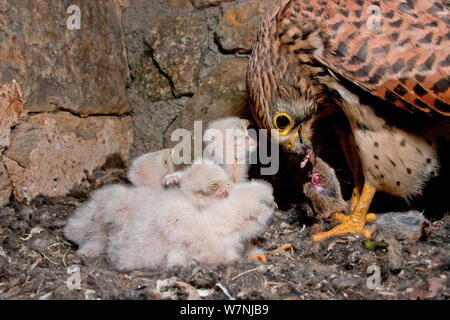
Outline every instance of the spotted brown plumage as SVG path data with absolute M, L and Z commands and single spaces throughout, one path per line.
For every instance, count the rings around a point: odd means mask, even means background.
M 426 181 L 439 173 L 437 146 L 440 140 L 449 141 L 450 89 L 450 38 L 448 13 L 450 9 L 447 2 L 426 0 L 331 1 L 317 0 L 277 0 L 264 19 L 249 63 L 247 85 L 250 108 L 259 126 L 274 130 L 280 143 L 294 152 L 308 156 L 314 149 L 311 142 L 314 120 L 342 112 L 347 117 L 350 129 L 346 132 L 337 129 L 346 156 L 356 178 L 350 220 L 328 233 L 314 237 L 319 240 L 331 235 L 354 232 L 369 236 L 370 232 L 364 228 L 366 214 L 376 189 L 408 199 L 421 193 Z

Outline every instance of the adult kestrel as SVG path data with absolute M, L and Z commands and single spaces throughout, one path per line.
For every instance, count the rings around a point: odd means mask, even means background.
M 278 0 L 263 21 L 249 64 L 247 79 L 247 87 L 251 111 L 260 127 L 276 130 L 281 145 L 298 154 L 305 154 L 303 167 L 313 151 L 311 140 L 313 121 L 326 116 L 336 120 L 338 114 L 345 115 L 346 122 L 334 122 L 336 130 L 355 179 L 350 216 L 336 215 L 341 224 L 330 230 L 312 236 L 315 242 L 335 235 L 354 233 L 370 237 L 371 233 L 365 226 L 369 207 L 376 191 L 381 191 L 407 199 L 420 194 L 426 182 L 432 177 L 438 175 L 440 166 L 437 149 L 439 143 L 450 141 L 450 101 L 449 82 L 450 59 L 449 4 L 441 1 L 423 0 L 382 0 L 374 1 L 352 0 Z

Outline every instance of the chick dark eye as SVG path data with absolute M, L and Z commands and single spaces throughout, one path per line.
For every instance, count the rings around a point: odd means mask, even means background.
M 164 166 L 164 167 L 168 168 L 169 166 L 169 160 L 166 158 L 164 158 L 162 162 Z
M 209 189 L 214 191 L 218 190 L 220 186 L 220 182 L 216 181 L 212 181 L 214 182 L 209 183 L 208 188 L 209 186 Z

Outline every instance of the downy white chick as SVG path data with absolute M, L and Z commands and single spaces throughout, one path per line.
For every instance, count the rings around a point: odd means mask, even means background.
M 210 263 L 224 263 L 233 261 L 242 257 L 247 241 L 262 231 L 271 215 L 274 207 L 273 190 L 268 183 L 254 181 L 233 186 L 228 197 L 229 181 L 222 167 L 206 162 L 195 164 L 187 170 L 180 180 L 180 188 L 166 190 L 162 195 L 154 194 L 133 217 L 131 222 L 110 235 L 107 252 L 115 268 L 122 269 L 153 268 L 169 267 L 177 265 L 186 266 L 194 261 Z
M 256 150 L 257 146 L 257 142 L 249 136 L 248 129 L 249 121 L 235 117 L 228 117 L 215 120 L 209 123 L 207 129 L 204 134 L 204 141 L 209 142 L 205 149 L 204 153 L 206 157 L 223 166 L 223 167 L 234 183 L 246 181 L 248 176 L 249 158 L 252 152 Z
M 207 208 L 219 198 L 222 198 L 228 196 L 232 183 L 230 179 L 222 167 L 207 159 L 200 159 L 195 161 L 193 165 L 184 170 L 180 182 L 180 189 L 184 196 L 191 201 L 196 208 L 201 209 Z
M 228 117 L 226 118 L 220 118 L 210 122 L 204 134 L 204 141 L 208 143 L 204 151 L 204 159 L 209 159 L 222 166 L 225 170 L 233 183 L 237 183 L 247 181 L 249 162 L 249 157 L 256 149 L 258 144 L 254 139 L 249 136 L 247 128 L 251 121 L 234 117 Z M 170 174 L 166 178 L 166 185 L 178 185 L 184 171 L 178 171 Z
M 174 165 L 172 161 L 173 149 L 165 149 L 158 151 L 144 154 L 133 160 L 129 168 L 128 177 L 131 183 L 135 186 L 144 186 L 152 188 L 160 188 L 162 185 L 162 177 L 174 171 Z
M 209 123 L 207 129 L 204 134 L 204 140 L 210 142 L 205 149 L 205 156 L 213 160 L 217 163 L 222 165 L 234 183 L 241 183 L 248 180 L 249 161 L 251 154 L 257 150 L 258 142 L 249 136 L 248 128 L 250 121 L 245 119 L 241 119 L 237 117 L 226 117 L 217 119 Z M 246 244 L 248 255 L 256 255 L 263 252 L 249 242 Z
M 200 229 L 198 217 L 201 210 L 207 210 L 214 203 L 227 196 L 231 185 L 230 181 L 224 170 L 219 166 L 208 160 L 201 162 L 197 161 L 183 172 L 180 178 L 180 188 L 171 188 L 154 194 L 143 202 L 129 222 L 115 229 L 110 231 L 107 252 L 113 265 L 119 269 L 133 269 L 147 267 L 151 268 L 178 265 L 185 265 L 195 258 L 195 244 L 201 241 L 197 236 L 204 237 L 201 233 L 196 235 Z
M 193 231 L 193 235 L 199 240 L 191 246 L 196 254 L 195 259 L 200 262 L 215 263 L 222 263 L 234 261 L 244 257 L 249 258 L 254 254 L 262 253 L 258 248 L 251 244 L 251 240 L 261 234 L 266 226 L 274 211 L 276 206 L 274 199 L 272 186 L 268 183 L 264 181 L 251 181 L 234 185 L 228 198 L 216 202 L 206 209 L 201 212 L 197 218 L 198 222 L 198 228 Z
M 97 190 L 91 195 L 91 199 L 80 207 L 68 221 L 64 231 L 66 237 L 79 245 L 79 253 L 88 256 L 95 256 L 104 252 L 106 247 L 108 233 L 108 229 L 112 228 L 116 228 L 128 222 L 136 211 L 140 204 L 154 193 L 158 193 L 162 188 L 165 176 L 174 170 L 174 166 L 172 162 L 172 149 L 165 149 L 159 151 L 146 154 L 134 160 L 131 165 L 129 173 L 129 178 L 137 187 L 131 187 L 119 184 L 106 186 L 104 188 Z

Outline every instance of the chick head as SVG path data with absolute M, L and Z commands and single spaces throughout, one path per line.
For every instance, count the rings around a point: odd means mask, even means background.
M 128 175 L 130 181 L 137 186 L 156 186 L 161 185 L 163 177 L 174 171 L 174 165 L 172 159 L 173 153 L 173 149 L 164 149 L 158 151 L 145 154 L 139 157 L 132 162 Z
M 216 161 L 217 163 L 226 164 L 231 164 L 237 159 L 245 159 L 246 156 L 256 150 L 258 144 L 254 139 L 249 136 L 248 128 L 250 121 L 245 119 L 241 119 L 237 117 L 228 117 L 226 118 L 221 118 L 210 122 L 207 129 L 204 134 L 204 141 L 211 142 L 207 147 L 206 154 Z M 225 162 L 225 159 L 231 159 L 232 163 Z
M 231 182 L 223 168 L 212 161 L 203 159 L 204 160 L 196 160 L 193 165 L 186 170 L 182 177 L 180 184 L 181 189 L 186 193 L 200 200 L 210 198 L 220 198 L 228 196 L 231 186 Z

